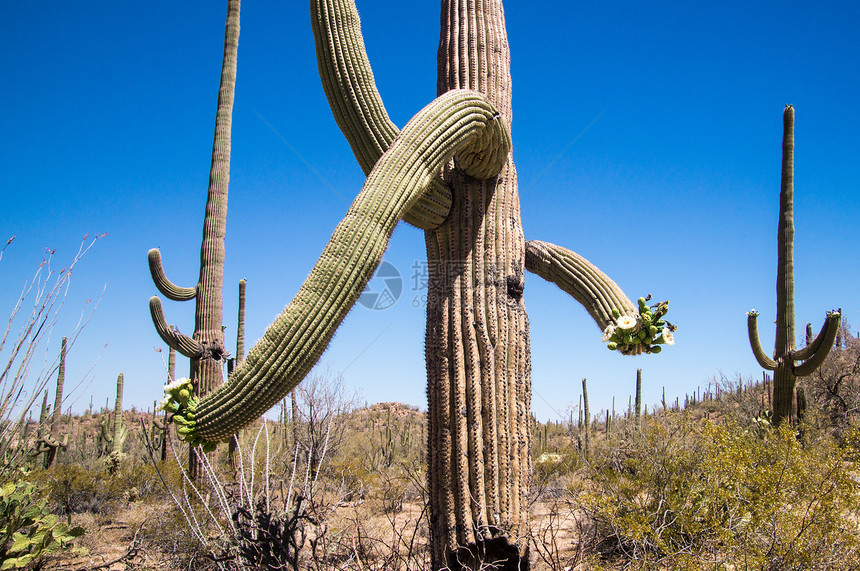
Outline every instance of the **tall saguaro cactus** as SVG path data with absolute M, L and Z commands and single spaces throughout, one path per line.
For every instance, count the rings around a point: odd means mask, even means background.
M 837 311 L 828 312 L 825 322 L 817 337 L 800 350 L 796 349 L 795 330 L 793 249 L 794 231 L 793 208 L 794 140 L 794 108 L 787 104 L 783 116 L 784 131 L 782 149 L 782 166 L 778 234 L 776 336 L 773 358 L 766 355 L 761 345 L 757 329 L 757 311 L 748 312 L 748 331 L 751 348 L 756 359 L 763 368 L 774 371 L 773 388 L 773 422 L 778 424 L 792 416 L 797 377 L 808 376 L 823 363 L 833 344 L 839 329 L 841 314 Z
M 197 396 L 206 395 L 223 382 L 223 366 L 227 354 L 222 326 L 223 318 L 223 272 L 225 253 L 226 218 L 230 168 L 232 112 L 235 90 L 239 29 L 240 0 L 228 0 L 224 48 L 208 189 L 204 220 L 198 283 L 192 287 L 178 287 L 168 280 L 162 267 L 159 249 L 149 250 L 149 264 L 153 279 L 159 291 L 169 299 L 177 301 L 196 300 L 194 335 L 189 337 L 168 326 L 158 297 L 150 298 L 150 309 L 153 321 L 160 336 L 169 346 L 190 359 L 190 376 Z M 189 458 L 189 471 L 195 480 L 200 474 L 199 459 L 192 449 Z
M 629 355 L 659 351 L 660 343 L 672 343 L 671 327 L 661 319 L 668 307 L 665 302 L 649 308 L 644 297 L 636 307 L 612 280 L 576 253 L 548 243 L 524 240 L 515 171 L 511 153 L 511 84 L 508 43 L 501 0 L 442 0 L 442 28 L 438 56 L 437 97 L 399 130 L 388 118 L 364 49 L 357 10 L 353 0 L 311 0 L 311 14 L 320 74 L 333 114 L 368 178 L 298 293 L 224 385 L 203 398 L 190 397 L 185 382 L 169 388 L 166 406 L 180 426 L 177 431 L 194 444 L 222 441 L 280 401 L 307 375 L 378 266 L 396 224 L 402 219 L 424 230 L 429 272 L 429 283 L 425 345 L 428 381 L 430 525 L 433 569 L 528 569 L 527 494 L 530 481 L 530 352 L 528 320 L 523 299 L 526 269 L 560 286 L 586 307 L 612 348 Z
M 60 426 L 62 407 L 65 372 L 65 361 L 67 345 L 67 338 L 63 336 L 61 344 L 61 351 L 56 384 L 55 399 L 52 412 L 52 418 L 49 432 L 42 435 L 37 444 L 37 451 L 44 453 L 43 461 L 43 465 L 46 469 L 52 466 L 56 458 L 57 452 L 68 445 L 69 434 L 67 433 L 61 437 L 59 432 Z

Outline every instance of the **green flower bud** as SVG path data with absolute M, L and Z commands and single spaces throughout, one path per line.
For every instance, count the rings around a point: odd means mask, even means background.
M 649 336 L 652 338 L 656 338 L 659 332 L 659 330 L 655 325 L 654 327 L 653 325 L 649 327 Z
M 618 343 L 613 341 L 610 341 L 607 345 L 608 349 L 611 351 L 615 351 L 618 347 Z
M 620 311 L 616 308 L 613 308 L 612 310 L 612 314 L 614 318 L 618 319 L 621 315 Z
M 647 335 L 647 332 L 643 329 L 638 332 L 637 336 L 640 341 L 645 339 Z
M 202 451 L 205 453 L 211 452 L 215 450 L 217 445 L 217 443 L 213 442 L 207 442 L 202 445 Z
M 652 321 L 652 317 L 650 312 L 646 312 L 646 313 L 641 314 L 640 319 L 643 326 L 643 327 L 647 328 L 651 325 Z
M 184 388 L 179 391 L 178 395 L 178 399 L 183 402 L 188 400 L 188 399 L 191 395 L 190 391 Z
M 657 346 L 651 347 L 650 352 L 656 354 L 661 352 L 662 350 L 662 349 L 659 345 L 655 345 Z

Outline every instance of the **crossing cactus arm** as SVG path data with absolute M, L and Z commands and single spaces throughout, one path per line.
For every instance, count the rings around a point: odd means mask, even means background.
M 472 178 L 494 177 L 503 166 L 510 148 L 510 138 L 504 121 L 483 95 L 468 90 L 452 90 L 439 97 L 417 114 L 404 128 L 370 173 L 363 188 L 336 229 L 310 274 L 292 301 L 274 322 L 225 384 L 195 403 L 191 416 L 183 414 L 185 439 L 192 442 L 209 443 L 225 439 L 258 417 L 281 399 L 304 378 L 320 357 L 337 328 L 356 301 L 378 265 L 396 224 L 420 197 L 440 168 L 452 158 Z
M 190 337 L 181 333 L 167 323 L 160 300 L 157 296 L 152 296 L 149 302 L 152 320 L 158 334 L 167 345 L 186 357 L 192 358 L 201 355 L 203 352 L 202 346 L 196 341 Z
M 182 287 L 174 284 L 167 278 L 163 269 L 160 252 L 157 248 L 149 249 L 148 256 L 148 262 L 152 278 L 158 290 L 169 299 L 175 301 L 187 301 L 195 298 L 197 294 L 197 287 Z
M 390 119 L 376 85 L 364 44 L 358 11 L 353 1 L 347 0 L 312 0 L 310 5 L 312 26 L 321 81 L 336 122 L 343 133 L 364 173 L 367 175 L 400 131 Z M 423 229 L 431 229 L 439 226 L 447 217 L 452 201 L 451 192 L 439 176 L 434 176 L 427 189 L 404 215 L 403 221 Z

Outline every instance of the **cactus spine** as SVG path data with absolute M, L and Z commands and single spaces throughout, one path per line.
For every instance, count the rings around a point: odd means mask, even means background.
M 788 104 L 783 113 L 784 128 L 778 235 L 777 292 L 776 336 L 773 358 L 767 356 L 761 346 L 757 329 L 757 311 L 748 312 L 748 331 L 752 351 L 758 362 L 765 369 L 774 371 L 773 386 L 773 422 L 778 424 L 785 420 L 791 420 L 797 378 L 811 374 L 824 360 L 832 347 L 839 328 L 841 314 L 837 311 L 828 312 L 825 322 L 817 337 L 801 350 L 795 348 L 794 283 L 793 250 L 794 231 L 793 212 L 794 130 L 794 108 Z

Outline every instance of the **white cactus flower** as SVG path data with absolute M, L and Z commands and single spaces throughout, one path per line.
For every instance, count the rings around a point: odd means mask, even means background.
M 615 331 L 615 326 L 614 326 L 610 324 L 604 329 L 602 338 L 602 342 L 608 342 L 611 338 Z
M 674 336 L 671 330 L 667 327 L 662 329 L 662 338 L 664 343 L 671 346 L 675 345 Z
M 628 315 L 623 315 L 617 319 L 617 324 L 618 328 L 627 331 L 633 330 L 636 326 L 638 322 L 635 318 Z

